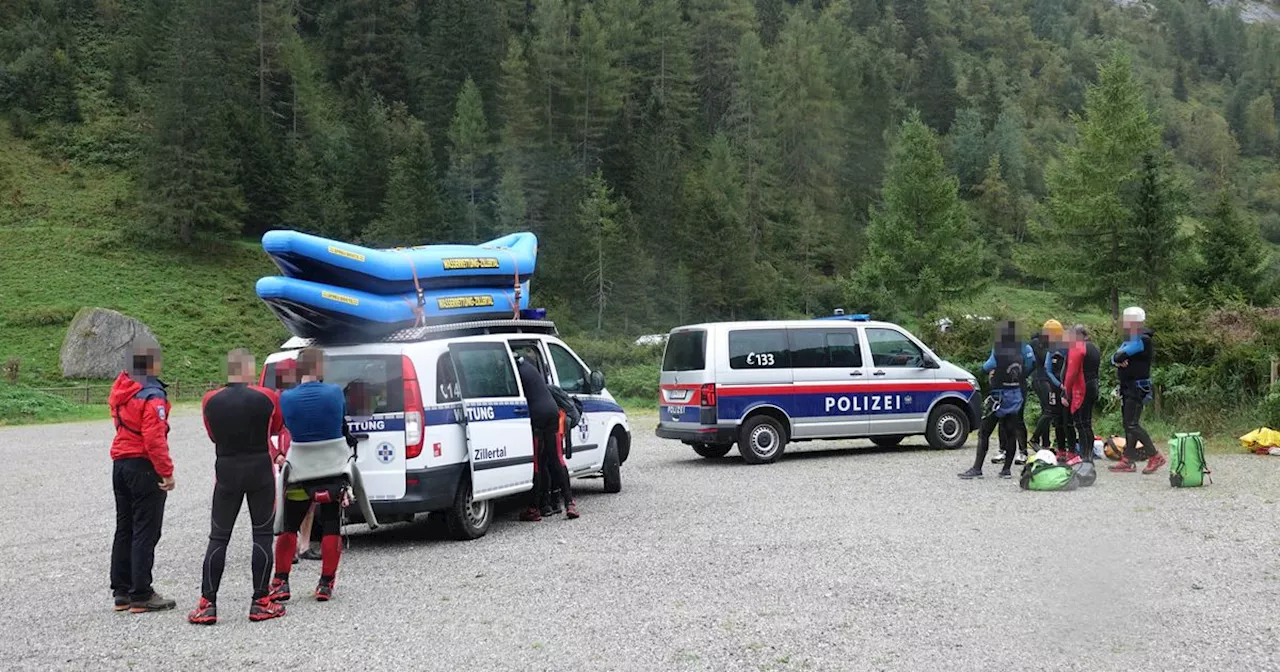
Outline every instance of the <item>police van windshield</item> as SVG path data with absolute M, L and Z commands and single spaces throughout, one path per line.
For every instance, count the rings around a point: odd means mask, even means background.
M 698 371 L 705 369 L 705 352 L 706 332 L 701 330 L 689 330 L 672 333 L 668 339 L 663 362 L 662 371 Z

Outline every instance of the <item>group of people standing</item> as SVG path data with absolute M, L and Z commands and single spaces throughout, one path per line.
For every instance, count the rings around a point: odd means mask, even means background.
M 255 385 L 256 362 L 247 350 L 232 351 L 227 358 L 228 384 L 205 395 L 202 411 L 207 434 L 215 446 L 215 482 L 211 508 L 211 527 L 202 570 L 201 599 L 187 619 L 195 625 L 217 622 L 217 596 L 225 564 L 226 551 L 242 502 L 247 501 L 251 520 L 253 592 L 249 610 L 249 620 L 259 621 L 282 617 L 290 595 L 289 580 L 304 520 L 315 517 L 314 525 L 321 531 L 321 573 L 314 595 L 321 602 L 332 598 L 341 552 L 341 507 L 346 485 L 338 478 L 285 489 L 284 530 L 272 543 L 276 512 L 276 470 L 283 465 L 292 442 L 352 441 L 347 429 L 345 395 L 339 386 L 323 383 L 324 353 L 317 349 L 301 350 L 296 361 L 297 384 L 280 392 Z M 160 536 L 166 495 L 176 487 L 167 440 L 170 405 L 159 377 L 162 365 L 158 347 L 135 352 L 129 371 L 122 372 L 113 385 L 109 403 L 116 430 L 111 451 L 117 519 L 111 566 L 111 585 L 116 610 L 138 613 L 174 609 L 177 602 L 159 594 L 152 586 L 153 553 Z
M 1003 463 L 1000 478 L 1012 478 L 1011 465 L 1025 463 L 1029 446 L 1037 450 L 1055 448 L 1059 464 L 1094 458 L 1093 410 L 1099 397 L 1101 353 L 1084 326 L 1078 324 L 1066 331 L 1057 320 L 1049 319 L 1029 342 L 1022 341 L 1012 320 L 1000 323 L 992 350 L 982 368 L 989 376 L 990 386 L 979 431 L 976 458 L 972 467 L 958 476 L 963 479 L 981 478 L 992 433 L 998 431 L 1000 450 L 992 462 Z M 1110 358 L 1118 378 L 1126 445 L 1124 458 L 1110 469 L 1116 472 L 1136 472 L 1136 462 L 1148 461 L 1143 473 L 1154 473 L 1167 463 L 1141 424 L 1142 408 L 1152 399 L 1151 366 L 1154 353 L 1153 332 L 1147 329 L 1145 310 L 1130 306 L 1122 315 L 1124 341 Z M 1027 434 L 1025 411 L 1029 386 L 1040 403 L 1040 414 L 1030 438 Z

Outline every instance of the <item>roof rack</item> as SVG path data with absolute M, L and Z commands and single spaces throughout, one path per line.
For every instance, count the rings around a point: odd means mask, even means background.
M 324 345 L 353 345 L 369 343 L 406 343 L 437 340 L 456 337 L 504 333 L 535 333 L 559 335 L 553 322 L 545 320 L 499 319 L 422 326 L 400 330 L 375 339 L 359 340 L 332 340 L 292 337 L 280 347 L 287 350 Z

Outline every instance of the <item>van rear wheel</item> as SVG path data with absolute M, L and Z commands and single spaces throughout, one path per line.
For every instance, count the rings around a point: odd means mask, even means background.
M 723 458 L 732 448 L 734 444 L 712 444 L 696 443 L 691 445 L 695 452 L 701 457 L 709 459 L 716 459 Z
M 783 454 L 787 437 L 780 423 L 769 415 L 757 415 L 748 419 L 740 429 L 738 444 L 740 453 L 744 461 L 750 464 L 765 464 L 774 462 Z
M 459 484 L 453 505 L 446 514 L 446 522 L 450 537 L 459 541 L 473 540 L 485 535 L 492 523 L 494 512 L 493 501 L 474 502 L 470 474 L 465 474 Z
M 926 437 L 930 446 L 936 449 L 943 449 L 950 450 L 960 448 L 966 442 L 970 429 L 969 419 L 965 411 L 956 405 L 945 404 L 937 407 L 930 415 L 926 432 Z

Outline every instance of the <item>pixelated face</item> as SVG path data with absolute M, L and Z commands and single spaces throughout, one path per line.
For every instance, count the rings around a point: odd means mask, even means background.
M 1123 328 L 1126 333 L 1132 334 L 1140 330 L 1143 324 L 1142 322 L 1128 318 L 1124 318 L 1122 321 Z
M 288 389 L 297 385 L 298 381 L 298 376 L 296 368 L 285 368 L 277 371 L 277 376 L 276 385 L 277 389 Z

